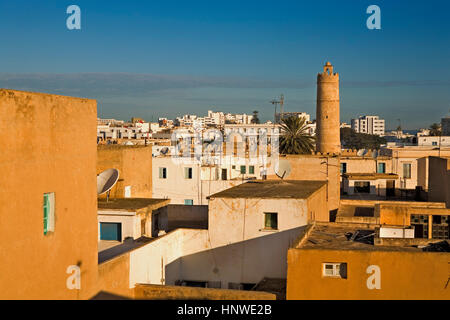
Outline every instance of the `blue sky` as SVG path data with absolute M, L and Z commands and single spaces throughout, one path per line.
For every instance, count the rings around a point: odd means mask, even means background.
M 450 105 L 450 5 L 446 0 L 412 1 L 299 1 L 218 1 L 132 1 L 0 0 L 0 87 L 53 93 L 98 99 L 99 116 L 127 119 L 137 116 L 156 121 L 158 116 L 174 117 L 186 113 L 205 114 L 208 109 L 249 113 L 259 109 L 262 119 L 267 120 L 273 118 L 273 106 L 268 102 L 283 92 L 286 97 L 286 109 L 290 111 L 307 111 L 315 117 L 316 74 L 329 59 L 341 76 L 341 121 L 348 121 L 353 117 L 364 114 L 376 114 L 387 119 L 387 128 L 394 128 L 401 118 L 403 128 L 412 129 L 427 126 L 449 113 Z M 82 30 L 70 31 L 66 28 L 66 9 L 71 3 L 81 7 Z M 374 3 L 381 8 L 381 30 L 368 30 L 366 8 Z

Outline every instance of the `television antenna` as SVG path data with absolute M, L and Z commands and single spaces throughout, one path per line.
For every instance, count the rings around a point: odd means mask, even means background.
M 117 182 L 119 178 L 119 171 L 116 169 L 109 169 L 105 171 L 104 171 L 98 175 L 97 176 L 97 193 L 98 195 L 107 194 L 107 202 L 109 201 L 109 197 L 111 189 L 112 189 Z
M 284 96 L 285 95 L 281 94 L 279 100 L 275 99 L 271 101 L 270 102 L 275 106 L 274 123 L 277 123 L 276 118 L 276 112 L 277 106 L 279 103 L 280 107 L 280 121 L 283 117 L 284 111 Z

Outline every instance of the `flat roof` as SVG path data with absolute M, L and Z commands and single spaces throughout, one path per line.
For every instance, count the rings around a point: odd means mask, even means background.
M 388 179 L 398 179 L 398 175 L 397 174 L 387 173 L 344 173 L 342 176 L 349 179 L 350 180 L 369 180 Z
M 344 225 L 340 225 L 336 223 L 329 223 L 327 224 L 318 224 L 314 225 L 308 235 L 296 247 L 300 249 L 312 249 L 335 250 L 357 250 L 380 251 L 399 251 L 422 252 L 424 251 L 416 247 L 406 246 L 379 246 L 373 244 L 373 237 L 375 233 L 375 229 L 368 228 L 356 227 Z M 353 240 L 351 236 L 355 236 Z
M 287 180 L 254 180 L 228 189 L 210 196 L 207 198 L 282 198 L 305 199 L 327 184 L 327 181 Z
M 120 199 L 110 199 L 107 203 L 105 199 L 98 199 L 98 210 L 112 210 L 131 211 L 135 211 L 141 209 L 148 208 L 152 210 L 155 210 L 159 208 L 167 205 L 170 203 L 170 199 L 165 199 L 143 198 L 124 198 Z

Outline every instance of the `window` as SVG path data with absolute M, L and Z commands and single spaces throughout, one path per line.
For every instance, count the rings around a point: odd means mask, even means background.
M 411 165 L 410 163 L 406 163 L 404 164 L 403 165 L 403 178 L 410 179 L 411 177 Z
M 378 163 L 378 168 L 377 173 L 385 173 L 386 164 L 384 163 Z
M 45 193 L 43 199 L 43 203 L 44 225 L 44 235 L 46 235 L 50 232 L 54 232 L 55 230 L 55 194 L 53 193 Z
M 322 273 L 323 277 L 331 277 L 347 279 L 347 263 L 323 263 L 322 266 Z
M 249 166 L 249 174 L 254 174 L 255 172 L 255 171 L 254 168 L 255 170 L 254 166 Z
M 341 174 L 343 174 L 347 172 L 347 164 L 345 163 L 341 163 L 340 167 L 341 165 L 340 171 L 341 169 Z
M 246 166 L 240 166 L 240 173 L 242 174 L 246 174 Z
M 191 199 L 185 199 L 184 202 L 185 205 L 193 205 L 193 200 Z
M 167 177 L 167 169 L 165 168 L 159 168 L 159 178 L 162 179 L 166 179 Z
M 192 168 L 188 167 L 186 167 L 185 170 L 185 179 L 192 179 Z
M 121 242 L 122 240 L 122 225 L 121 223 L 117 223 L 101 222 L 100 225 L 100 240 L 113 241 L 117 241 Z
M 227 180 L 227 169 L 222 169 L 222 178 L 221 176 L 222 180 Z
M 232 169 L 236 169 L 236 166 L 234 165 L 233 164 Z
M 266 229 L 273 230 L 277 230 L 278 228 L 278 224 L 277 213 L 264 213 L 265 217 L 265 223 L 264 228 Z
M 370 193 L 370 182 L 368 181 L 355 181 L 354 184 L 354 192 L 357 193 Z
M 437 146 L 438 144 L 438 143 L 434 141 L 433 143 L 432 141 L 432 146 Z

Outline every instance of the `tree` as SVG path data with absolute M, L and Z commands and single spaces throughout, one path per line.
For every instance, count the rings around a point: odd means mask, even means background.
M 352 128 L 341 128 L 340 133 L 341 144 L 343 148 L 354 149 L 380 149 L 381 144 L 386 144 L 386 140 L 384 138 L 377 135 L 373 135 L 355 132 Z
M 309 154 L 313 151 L 315 139 L 308 133 L 307 128 L 307 124 L 304 117 L 298 117 L 293 116 L 286 118 L 282 119 L 281 124 L 280 149 L 280 153 L 285 154 Z
M 259 112 L 255 110 L 254 112 L 253 110 L 253 116 L 251 122 L 253 124 L 259 124 L 260 122 L 259 117 L 258 119 L 258 114 Z
M 437 123 L 433 123 L 430 127 L 430 136 L 440 136 L 441 134 L 441 126 Z

